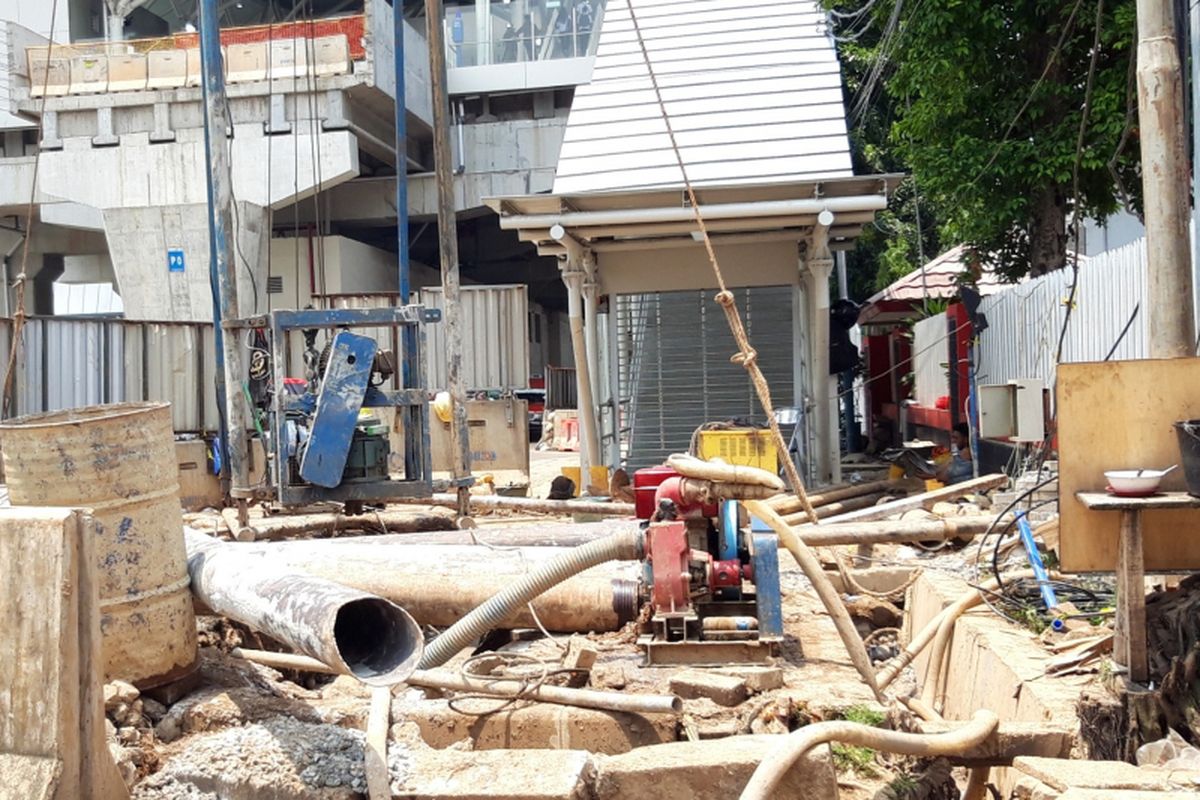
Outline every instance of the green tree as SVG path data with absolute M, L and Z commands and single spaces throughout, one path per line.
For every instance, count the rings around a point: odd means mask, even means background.
M 1135 49 L 1135 0 L 829 0 L 847 81 L 848 109 L 859 165 L 909 171 L 920 188 L 921 208 L 937 228 L 939 245 L 968 244 L 985 264 L 1010 279 L 1055 270 L 1068 264 L 1069 220 L 1112 215 L 1124 199 L 1136 210 L 1140 201 L 1135 124 L 1132 56 Z M 888 245 L 879 252 L 879 277 L 903 267 L 905 246 Z M 905 207 L 893 204 L 892 212 L 905 221 Z

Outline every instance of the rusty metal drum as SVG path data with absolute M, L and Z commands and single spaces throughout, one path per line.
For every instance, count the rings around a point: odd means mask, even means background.
M 0 424 L 0 447 L 12 505 L 22 506 L 54 506 L 90 509 L 94 515 L 105 680 L 123 679 L 143 689 L 165 684 L 192 673 L 197 659 L 196 628 L 186 562 L 172 422 L 169 403 L 125 403 L 59 411 L 16 418 Z

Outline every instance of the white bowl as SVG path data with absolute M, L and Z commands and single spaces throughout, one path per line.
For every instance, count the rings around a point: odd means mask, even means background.
M 1162 470 L 1150 470 L 1135 470 L 1120 470 L 1108 471 L 1104 473 L 1110 487 L 1116 494 L 1143 495 L 1152 494 L 1156 492 L 1161 481 L 1166 472 Z

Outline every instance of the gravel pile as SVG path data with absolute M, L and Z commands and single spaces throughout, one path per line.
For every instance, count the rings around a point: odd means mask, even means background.
M 137 786 L 134 800 L 204 800 L 253 796 L 252 788 L 272 787 L 274 797 L 314 797 L 339 798 L 365 794 L 364 733 L 333 725 L 305 723 L 286 718 L 277 718 L 258 724 L 252 724 L 190 739 L 179 753 L 168 760 L 160 771 Z M 393 778 L 409 766 L 405 754 L 393 743 L 389 750 Z

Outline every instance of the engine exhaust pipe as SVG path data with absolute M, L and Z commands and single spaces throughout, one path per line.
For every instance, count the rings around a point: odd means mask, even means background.
M 388 686 L 404 682 L 415 669 L 424 651 L 423 633 L 405 609 L 388 600 L 292 569 L 277 567 L 263 555 L 256 555 L 185 527 L 188 567 L 193 595 L 211 611 L 236 620 L 326 664 L 337 673 L 351 675 L 371 686 Z

